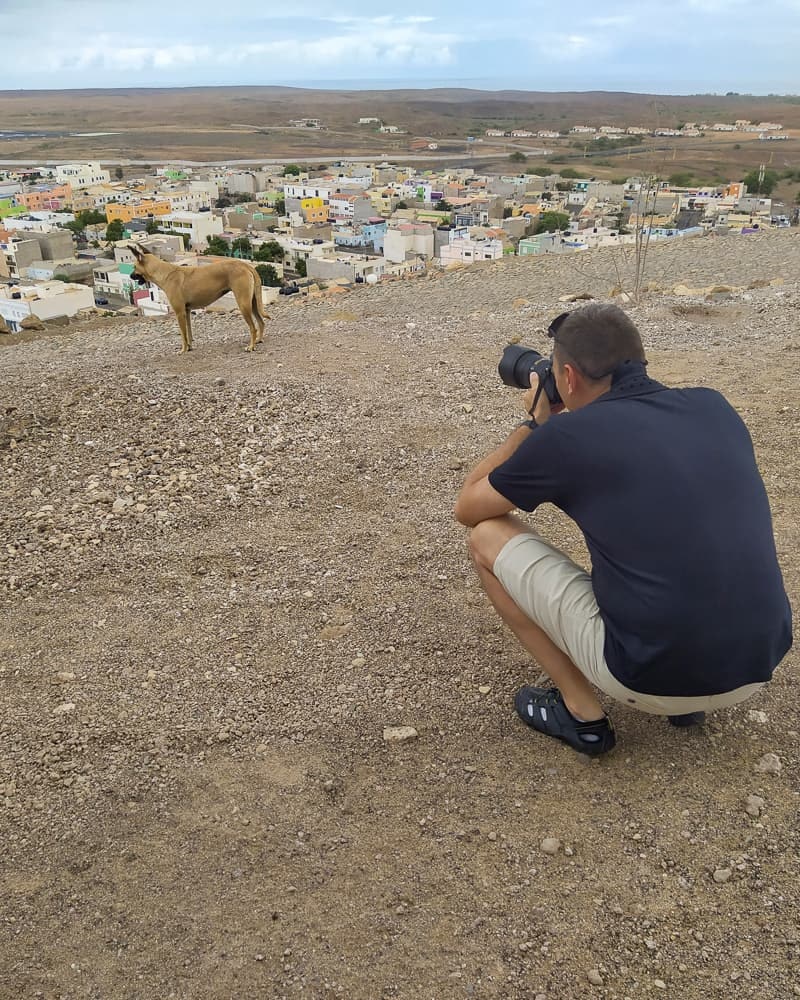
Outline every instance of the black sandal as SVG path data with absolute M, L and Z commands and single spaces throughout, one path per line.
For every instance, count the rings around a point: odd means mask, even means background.
M 516 710 L 522 721 L 537 731 L 566 743 L 578 752 L 592 756 L 598 756 L 609 751 L 615 746 L 616 738 L 610 719 L 606 716 L 599 720 L 581 722 L 574 718 L 567 708 L 559 690 L 554 688 L 523 687 L 516 693 L 514 701 Z
M 670 724 L 675 727 L 684 728 L 698 725 L 702 725 L 705 721 L 706 713 L 702 711 L 678 715 L 670 715 L 667 717 Z

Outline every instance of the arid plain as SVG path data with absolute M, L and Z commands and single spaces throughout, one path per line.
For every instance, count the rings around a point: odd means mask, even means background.
M 0 91 L 0 132 L 19 130 L 53 134 L 0 140 L 0 161 L 33 162 L 92 158 L 106 163 L 145 164 L 166 159 L 205 162 L 301 160 L 328 164 L 346 156 L 381 158 L 411 157 L 408 140 L 425 136 L 438 144 L 437 151 L 412 155 L 419 165 L 475 164 L 484 169 L 508 169 L 508 154 L 519 150 L 536 163 L 543 148 L 596 176 L 611 177 L 655 170 L 664 174 L 689 169 L 706 182 L 732 180 L 764 162 L 777 170 L 800 166 L 800 98 L 704 95 L 674 96 L 611 93 L 535 93 L 518 91 L 434 90 L 328 91 L 281 87 L 211 88 L 74 91 Z M 787 142 L 766 143 L 753 136 L 707 133 L 704 138 L 651 139 L 629 149 L 600 154 L 571 144 L 575 137 L 559 140 L 491 140 L 483 134 L 490 127 L 564 130 L 576 124 L 636 125 L 654 130 L 688 121 L 731 122 L 737 119 L 780 122 L 792 137 Z M 381 134 L 373 127 L 355 125 L 360 117 L 374 117 L 403 129 L 406 135 Z M 318 116 L 325 129 L 292 128 L 290 120 Z M 468 134 L 482 142 L 466 143 Z M 779 187 L 781 197 L 794 193 Z

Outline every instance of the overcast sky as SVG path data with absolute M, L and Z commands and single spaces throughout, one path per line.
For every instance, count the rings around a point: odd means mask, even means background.
M 0 0 L 0 38 L 4 39 L 1 89 L 267 84 L 367 86 L 408 86 L 453 85 L 540 90 L 625 90 L 666 94 L 703 92 L 798 93 L 800 78 L 796 68 L 800 26 L 800 0 L 674 0 L 666 5 L 652 0 L 623 0 L 600 5 L 591 0 L 562 4 L 532 0 L 506 0 L 496 5 L 468 0 L 403 0 L 392 5 L 358 0 L 295 0 L 278 4 L 265 0 L 129 0 L 120 4 L 105 0 Z

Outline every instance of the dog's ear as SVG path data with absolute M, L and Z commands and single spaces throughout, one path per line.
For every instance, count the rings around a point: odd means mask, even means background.
M 137 247 L 139 246 L 129 244 L 128 248 L 137 260 L 141 260 L 143 255 L 142 251 Z

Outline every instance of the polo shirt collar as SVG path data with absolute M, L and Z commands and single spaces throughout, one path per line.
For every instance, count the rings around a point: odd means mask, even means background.
M 651 378 L 646 373 L 646 363 L 642 362 L 626 361 L 617 366 L 612 374 L 612 380 L 610 389 L 595 401 L 617 399 L 648 394 L 664 390 L 667 387 Z

